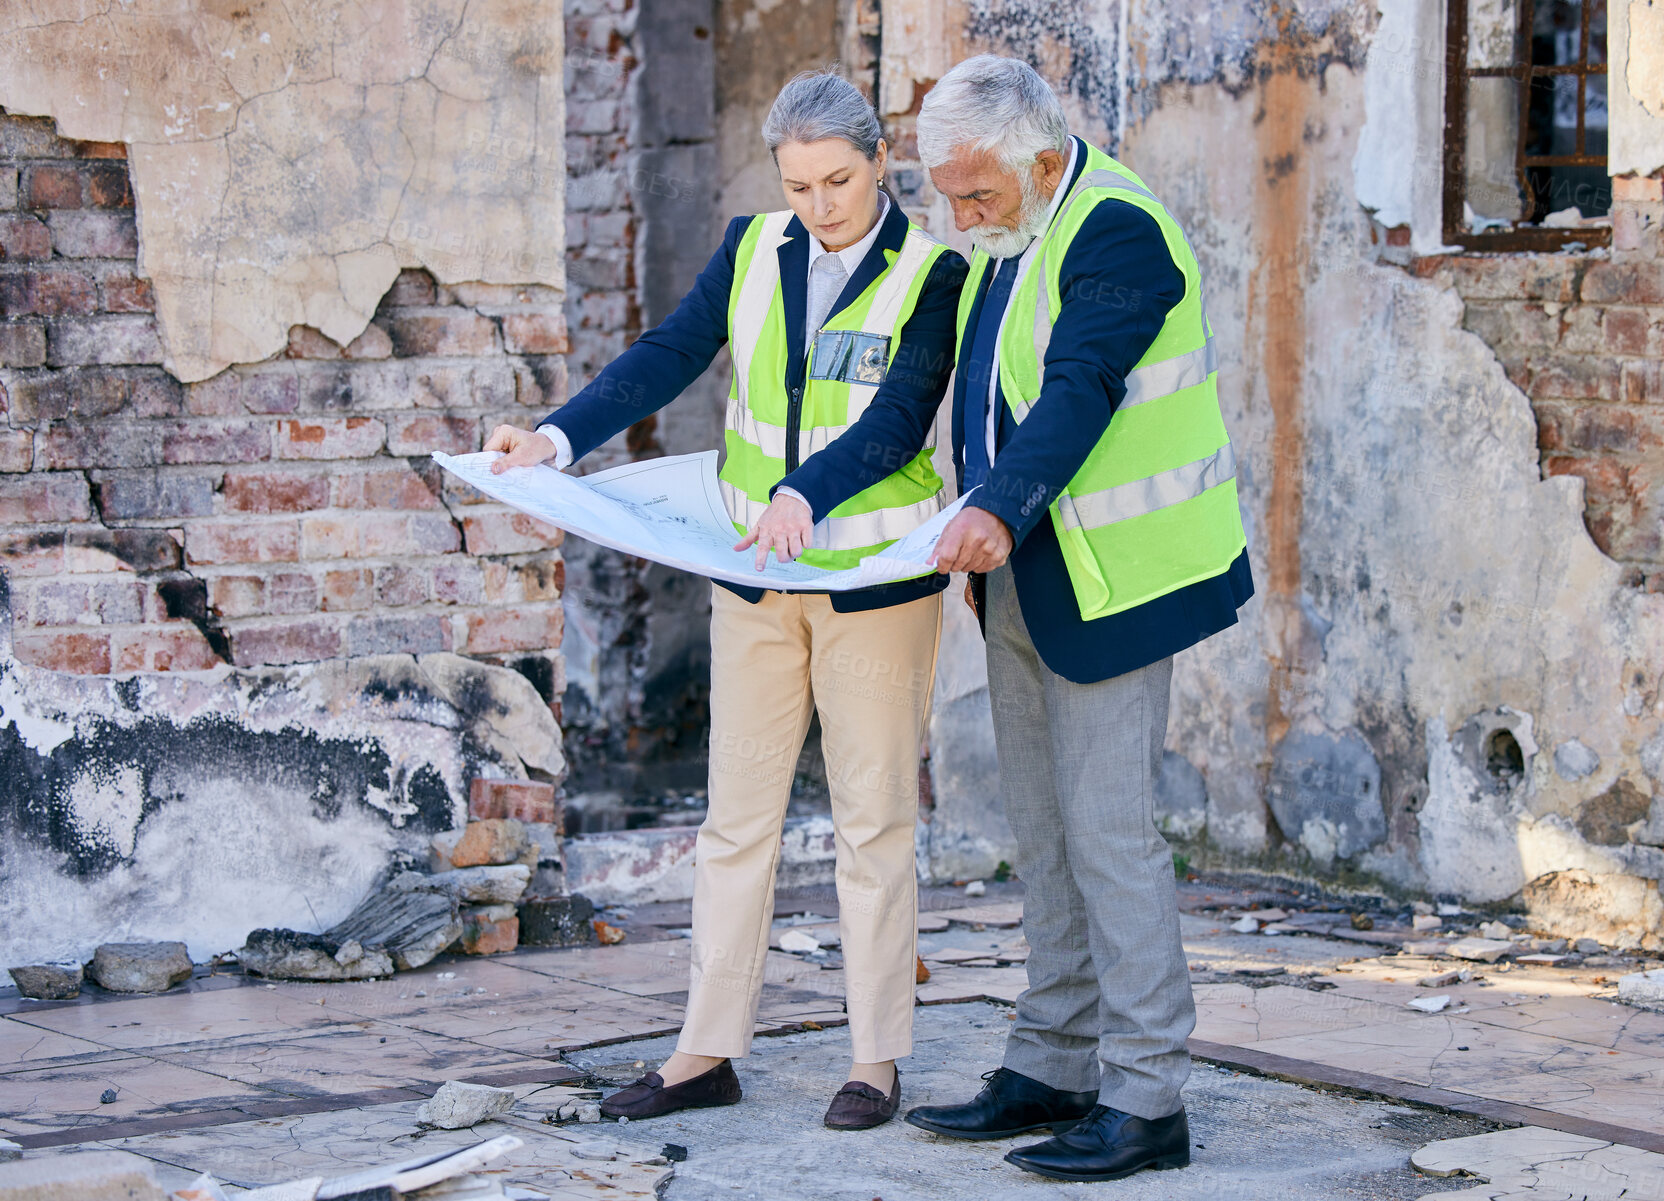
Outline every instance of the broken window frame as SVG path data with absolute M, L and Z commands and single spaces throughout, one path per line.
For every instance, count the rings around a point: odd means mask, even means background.
M 1610 244 L 1611 226 L 1552 228 L 1515 226 L 1505 230 L 1473 232 L 1463 228 L 1463 208 L 1466 197 L 1466 141 L 1468 80 L 1475 77 L 1511 77 L 1521 82 L 1519 125 L 1514 167 L 1525 197 L 1533 193 L 1526 169 L 1536 166 L 1608 166 L 1607 154 L 1528 155 L 1525 148 L 1530 135 L 1529 108 L 1533 80 L 1539 76 L 1574 75 L 1578 81 L 1576 147 L 1585 147 L 1585 97 L 1589 76 L 1608 74 L 1607 62 L 1589 63 L 1589 29 L 1593 6 L 1588 0 L 1580 4 L 1582 26 L 1579 43 L 1579 63 L 1542 65 L 1530 63 L 1531 34 L 1535 15 L 1536 0 L 1518 0 L 1518 34 L 1515 41 L 1514 62 L 1508 67 L 1471 68 L 1468 64 L 1468 0 L 1446 0 L 1447 14 L 1442 231 L 1444 243 L 1469 250 L 1494 252 L 1545 251 L 1589 249 Z

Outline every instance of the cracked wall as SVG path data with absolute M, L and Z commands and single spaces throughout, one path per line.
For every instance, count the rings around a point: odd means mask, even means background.
M 566 396 L 560 20 L 545 4 L 448 5 L 121 8 L 100 13 L 41 3 L 0 44 L 0 593 L 0 847 L 6 959 L 83 954 L 108 937 L 185 937 L 199 955 L 232 948 L 256 925 L 318 929 L 348 911 L 378 872 L 420 851 L 429 833 L 462 822 L 472 776 L 562 779 L 562 536 L 443 478 L 429 453 L 475 451 L 495 424 L 535 422 Z
M 1539 362 L 1584 355 L 1580 375 L 1601 390 L 1636 380 L 1635 409 L 1653 405 L 1659 237 L 1651 179 L 1631 181 L 1630 228 L 1611 253 L 1441 257 L 1437 213 L 1442 45 L 1423 20 L 1436 4 L 1347 2 L 1287 9 L 1220 0 L 1197 9 L 1147 2 L 1057 31 L 1077 5 L 1055 6 L 1043 22 L 1017 0 L 895 0 L 885 5 L 884 111 L 903 147 L 919 93 L 955 59 L 984 48 L 1027 56 L 1064 87 L 1071 120 L 1137 169 L 1182 220 L 1203 265 L 1258 592 L 1237 626 L 1179 657 L 1159 810 L 1165 827 L 1205 859 L 1475 901 L 1526 905 L 1549 927 L 1633 945 L 1664 946 L 1664 708 L 1664 598 L 1589 536 L 1583 479 L 1545 454 L 1639 462 L 1654 452 L 1650 421 L 1609 424 L 1579 452 L 1556 451 L 1527 377 L 1476 334 L 1475 305 L 1586 304 L 1578 282 L 1601 277 L 1603 311 L 1570 316 L 1581 343 L 1564 344 L 1560 312 L 1530 336 Z M 973 630 L 946 633 L 931 742 L 936 801 L 926 858 L 940 876 L 981 874 L 1009 855 L 987 745 L 986 687 Z M 908 207 L 951 242 L 957 237 L 926 180 L 918 176 Z M 1664 161 L 1664 134 L 1657 125 L 1631 130 L 1651 172 Z M 1644 509 L 1631 527 L 1649 564 L 1657 519 Z M 1484 279 L 1484 300 L 1463 286 Z
M 64 137 L 127 145 L 140 221 L 139 273 L 153 284 L 160 360 L 181 381 L 203 380 L 232 363 L 263 360 L 284 346 L 291 325 L 307 324 L 344 346 L 362 334 L 401 268 L 425 267 L 439 282 L 562 285 L 563 118 L 559 8 L 550 0 L 427 0 L 365 5 L 333 0 L 185 6 L 149 1 L 94 10 L 73 0 L 31 0 L 26 17 L 0 31 L 0 108 L 55 118 Z

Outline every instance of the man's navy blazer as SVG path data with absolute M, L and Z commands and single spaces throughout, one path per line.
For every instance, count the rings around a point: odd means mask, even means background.
M 1190 585 L 1120 613 L 1083 621 L 1048 509 L 1102 436 L 1125 393 L 1125 377 L 1153 343 L 1170 309 L 1184 296 L 1184 277 L 1170 257 L 1158 222 L 1134 205 L 1108 198 L 1095 207 L 1070 244 L 1058 278 L 1062 303 L 1046 355 L 1043 391 L 1019 426 L 996 383 L 996 455 L 983 488 L 966 502 L 1001 517 L 1016 541 L 1010 560 L 1024 622 L 1043 663 L 1056 674 L 1080 684 L 1107 679 L 1170 656 L 1237 622 L 1236 610 L 1254 594 L 1246 550 L 1222 574 Z M 996 336 L 997 320 L 980 330 L 981 294 L 973 302 L 954 386 L 952 430 L 955 463 L 963 489 L 965 437 L 984 435 L 988 376 L 973 380 L 965 367 L 974 361 L 991 362 L 991 354 L 977 354 L 979 340 Z M 1068 190 L 1085 166 L 1085 144 L 1078 139 L 1075 172 L 1059 186 Z M 998 263 L 991 263 L 979 282 L 979 293 L 986 290 Z
M 817 522 L 840 504 L 908 463 L 923 447 L 953 369 L 957 305 L 966 270 L 965 259 L 949 249 L 939 256 L 901 333 L 886 379 L 861 416 L 846 432 L 799 465 L 789 462 L 786 483 L 805 497 Z M 670 317 L 645 333 L 545 422 L 560 427 L 571 443 L 574 461 L 672 401 L 701 375 L 727 340 L 727 316 L 737 248 L 752 218 L 736 217 L 729 223 L 723 242 Z M 805 376 L 804 329 L 810 234 L 794 215 L 778 253 L 788 351 L 783 388 L 801 386 Z M 892 199 L 874 243 L 833 305 L 833 315 L 860 297 L 902 247 L 909 222 Z M 947 585 L 947 576 L 935 576 L 831 595 L 834 610 L 848 612 L 884 607 L 937 593 Z M 719 583 L 755 604 L 765 590 Z

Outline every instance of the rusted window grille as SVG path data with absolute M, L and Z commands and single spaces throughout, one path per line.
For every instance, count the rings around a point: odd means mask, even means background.
M 1609 243 L 1611 184 L 1607 171 L 1607 0 L 1448 0 L 1443 218 L 1445 242 L 1471 249 L 1499 251 L 1572 249 Z

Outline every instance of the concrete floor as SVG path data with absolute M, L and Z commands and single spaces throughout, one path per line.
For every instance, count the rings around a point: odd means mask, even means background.
M 1366 1198 L 1376 1201 L 1409 1201 L 1463 1185 L 1463 1181 L 1431 1179 L 1411 1169 L 1409 1155 L 1428 1141 L 1477 1135 L 1495 1128 L 1477 1119 L 1349 1097 L 1197 1064 L 1185 1094 L 1195 1149 L 1189 1170 L 1143 1174 L 1115 1184 L 1069 1184 L 1033 1176 L 1001 1161 L 1005 1152 L 1038 1136 L 978 1144 L 942 1139 L 896 1120 L 873 1131 L 841 1132 L 825 1129 L 821 1118 L 847 1064 L 849 1042 L 843 1029 L 755 1040 L 752 1055 L 737 1066 L 746 1098 L 733 1108 L 695 1111 L 603 1128 L 612 1139 L 647 1156 L 674 1142 L 690 1150 L 664 1192 L 666 1201 L 827 1201 L 868 1197 L 891 1201 L 971 1201 L 1045 1197 L 1237 1201 Z M 922 1007 L 916 1015 L 914 1053 L 903 1068 L 903 1107 L 968 1099 L 981 1087 L 980 1074 L 998 1064 L 1010 1009 L 986 1002 Z M 567 1056 L 568 1061 L 621 1084 L 658 1063 L 674 1046 L 667 1036 L 614 1045 Z

